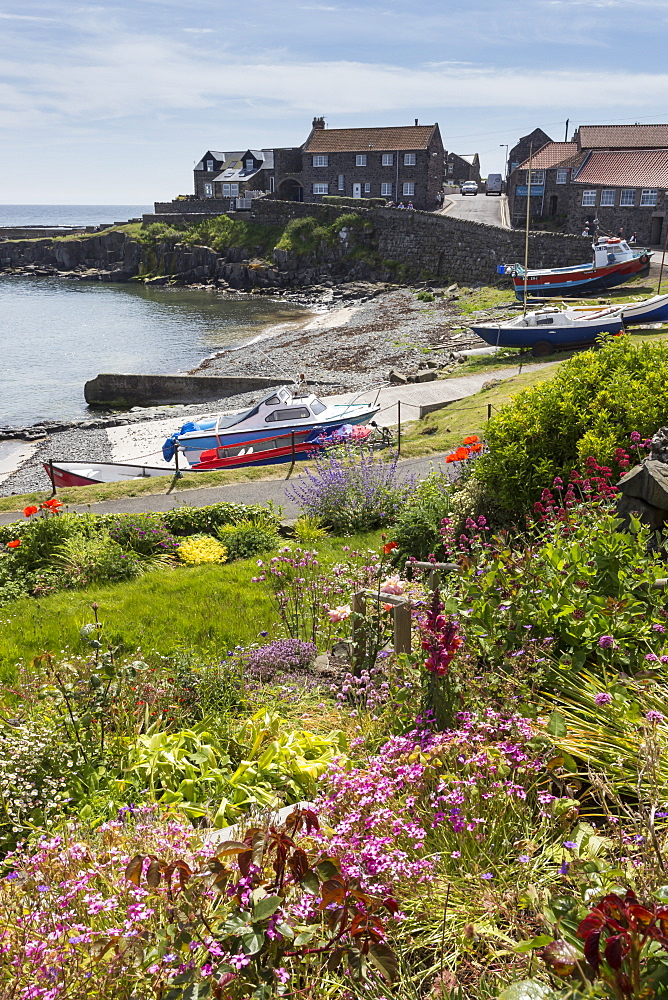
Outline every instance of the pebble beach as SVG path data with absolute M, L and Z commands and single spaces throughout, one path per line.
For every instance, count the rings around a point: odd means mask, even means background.
M 205 375 L 268 375 L 275 371 L 279 381 L 289 384 L 302 373 L 313 391 L 324 396 L 390 384 L 390 372 L 412 372 L 423 366 L 427 358 L 447 357 L 450 352 L 482 344 L 469 330 L 458 305 L 461 293 L 456 287 L 435 291 L 434 301 L 421 301 L 411 289 L 358 284 L 331 289 L 323 288 L 303 302 L 310 310 L 302 322 L 285 325 L 271 335 L 234 350 L 224 350 L 205 359 L 189 373 Z M 49 428 L 37 440 L 27 441 L 7 435 L 0 443 L 0 497 L 49 488 L 50 483 L 41 463 L 49 460 L 139 462 L 161 465 L 161 442 L 186 420 L 238 409 L 254 403 L 262 394 L 246 393 L 205 404 L 155 407 L 111 414 L 92 411 L 89 419 Z

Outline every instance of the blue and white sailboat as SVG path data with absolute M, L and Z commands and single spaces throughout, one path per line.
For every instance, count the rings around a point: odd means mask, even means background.
M 166 440 L 162 449 L 165 460 L 170 462 L 177 447 L 191 465 L 199 463 L 202 451 L 272 438 L 285 437 L 289 442 L 293 433 L 297 444 L 303 441 L 315 431 L 326 434 L 345 424 L 355 425 L 369 422 L 381 408 L 377 403 L 357 403 L 354 399 L 347 403 L 325 403 L 312 393 L 297 394 L 287 386 L 282 386 L 255 405 L 246 410 L 233 414 L 213 416 L 196 422 L 188 422 Z

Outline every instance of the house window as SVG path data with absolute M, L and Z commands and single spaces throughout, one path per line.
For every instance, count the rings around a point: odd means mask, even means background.
M 642 189 L 640 201 L 640 206 L 655 206 L 657 203 L 657 189 Z
M 517 169 L 519 165 L 519 161 L 512 161 L 510 165 L 510 172 L 512 172 Z
M 393 160 L 394 153 L 382 153 L 382 166 L 392 166 L 394 161 Z
M 604 206 L 611 207 L 615 205 L 615 189 L 606 189 L 601 192 L 600 206 Z
M 206 170 L 209 172 L 213 172 L 214 168 L 214 161 L 212 160 L 207 160 L 206 163 Z
M 345 191 L 345 178 L 343 174 L 339 174 L 338 177 L 338 190 L 341 191 Z
M 328 167 L 328 155 L 313 155 L 313 167 Z
M 393 186 L 391 182 L 382 182 L 381 185 L 381 196 L 390 197 L 392 196 L 392 190 Z
M 318 195 L 327 195 L 329 192 L 329 183 L 313 183 L 313 194 Z
M 206 198 L 211 198 L 213 195 L 213 185 L 210 183 L 205 183 L 204 188 L 204 194 Z
M 415 186 L 414 182 L 403 182 L 402 192 L 404 196 L 413 196 L 415 192 Z
M 275 191 L 275 178 L 272 174 L 269 179 L 269 188 L 271 194 Z
M 591 207 L 596 205 L 596 190 L 584 190 L 582 197 L 582 206 Z
M 245 166 L 247 171 L 252 171 L 254 168 L 254 160 L 252 159 L 247 159 L 245 162 Z
M 557 169 L 556 174 L 556 184 L 566 184 L 568 180 L 568 169 Z
M 635 189 L 622 189 L 620 197 L 620 206 L 625 207 L 631 207 L 635 206 Z
M 239 187 L 238 183 L 223 183 L 223 197 L 238 197 L 239 191 Z
M 416 163 L 416 153 L 404 153 L 404 166 L 414 166 Z
M 356 154 L 356 166 L 360 167 L 361 166 L 367 166 L 367 154 Z
M 364 185 L 364 192 L 365 194 L 369 194 L 371 190 L 371 185 L 369 182 L 365 182 Z
M 540 185 L 544 184 L 545 180 L 545 170 L 531 170 L 531 185 Z

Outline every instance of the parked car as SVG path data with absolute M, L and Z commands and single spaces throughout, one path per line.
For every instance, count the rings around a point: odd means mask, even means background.
M 461 195 L 471 195 L 475 196 L 478 192 L 478 184 L 474 181 L 466 181 L 461 185 L 460 190 Z
M 485 195 L 496 194 L 501 197 L 503 186 L 503 179 L 501 174 L 489 174 L 485 183 Z

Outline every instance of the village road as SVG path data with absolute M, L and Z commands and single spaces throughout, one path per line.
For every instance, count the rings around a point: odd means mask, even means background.
M 446 194 L 447 201 L 453 203 L 449 206 L 446 205 L 440 214 L 442 214 L 461 219 L 490 225 L 507 227 L 505 220 L 508 214 L 503 212 L 503 204 L 506 200 L 506 196 L 486 195 L 481 191 L 475 196 L 468 195 L 464 196 L 458 193 Z

